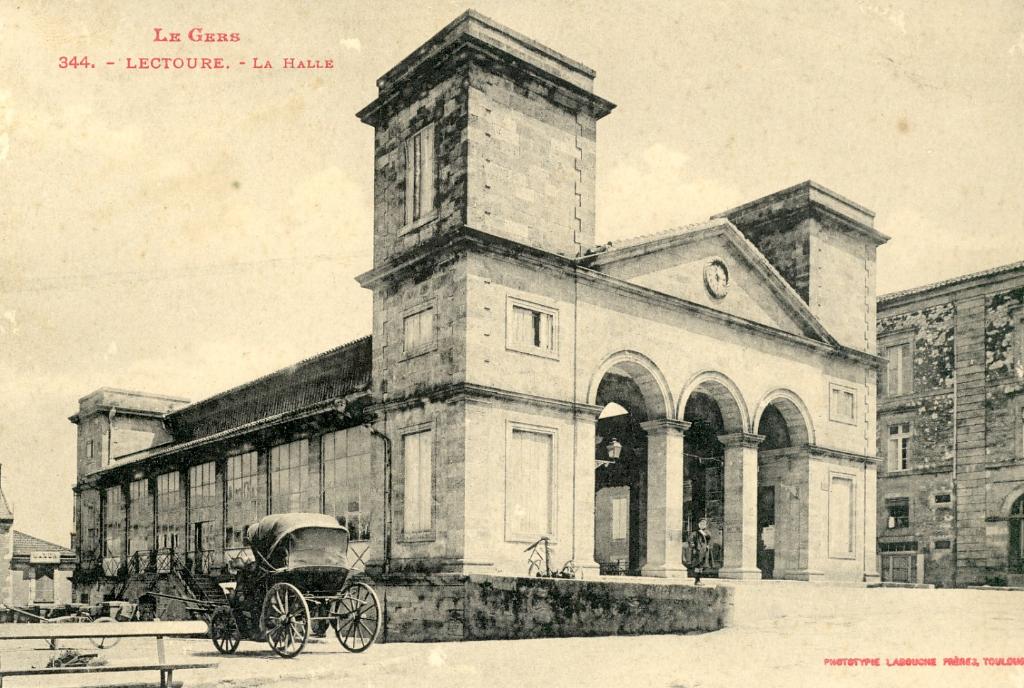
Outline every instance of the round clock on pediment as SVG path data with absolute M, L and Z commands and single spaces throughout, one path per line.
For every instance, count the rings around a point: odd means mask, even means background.
M 704 279 L 705 285 L 709 293 L 715 298 L 720 299 L 725 297 L 728 291 L 729 285 L 729 272 L 727 267 L 723 260 L 716 258 L 711 260 L 705 265 L 704 272 Z

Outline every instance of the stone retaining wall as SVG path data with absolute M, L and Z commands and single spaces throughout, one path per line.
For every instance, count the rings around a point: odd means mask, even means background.
M 385 631 L 382 640 L 386 642 L 417 642 L 609 635 L 629 635 L 703 632 L 721 629 L 731 622 L 734 592 L 728 587 L 695 587 L 691 584 L 645 583 L 629 581 L 590 581 L 542 578 L 519 578 L 476 575 L 435 574 L 394 576 L 376 581 L 375 586 L 386 609 Z

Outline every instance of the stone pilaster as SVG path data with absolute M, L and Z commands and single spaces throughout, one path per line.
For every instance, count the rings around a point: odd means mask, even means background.
M 880 582 L 880 575 L 878 569 L 876 520 L 877 522 L 876 495 L 877 466 L 873 461 L 864 464 L 864 489 L 865 493 L 864 500 L 865 507 L 864 512 L 863 534 L 864 549 L 863 553 L 864 567 L 864 581 L 869 582 Z
M 757 448 L 764 436 L 745 433 L 734 433 L 717 437 L 725 448 L 723 476 L 724 500 L 724 542 L 723 565 L 719 573 L 722 578 L 745 579 L 761 579 L 761 572 L 757 567 L 756 557 L 757 529 L 757 473 L 758 459 Z
M 599 575 L 599 566 L 594 559 L 595 467 L 595 450 L 596 424 L 601 408 L 596 406 L 579 405 L 576 410 L 574 422 L 575 429 L 576 453 L 574 457 L 575 487 L 573 498 L 574 520 L 573 545 L 573 560 L 581 578 L 593 578 Z
M 647 433 L 648 444 L 647 543 L 646 562 L 641 572 L 645 576 L 688 578 L 687 570 L 682 561 L 682 518 L 684 467 L 684 433 L 691 423 L 669 419 L 657 419 L 640 424 Z

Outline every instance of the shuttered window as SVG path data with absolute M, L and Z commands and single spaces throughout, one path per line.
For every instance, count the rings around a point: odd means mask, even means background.
M 911 352 L 911 346 L 908 342 L 886 347 L 887 368 L 886 375 L 886 386 L 884 393 L 888 396 L 897 396 L 911 393 L 913 384 L 913 362 Z
M 535 539 L 541 536 L 550 536 L 552 532 L 552 477 L 554 438 L 553 433 L 514 428 L 511 433 L 506 464 L 506 514 L 507 534 L 512 539 Z
M 854 528 L 855 522 L 853 510 L 854 506 L 854 481 L 852 477 L 832 475 L 830 483 L 829 500 L 829 548 L 830 556 L 836 558 L 849 558 L 854 556 L 854 547 L 855 537 Z
M 434 340 L 434 313 L 433 308 L 426 308 L 406 316 L 403 321 L 403 348 L 406 355 L 421 353 L 432 348 Z
M 625 497 L 617 497 L 612 499 L 612 508 L 611 513 L 612 519 L 612 540 L 623 540 L 627 538 L 628 532 L 628 499 Z
M 50 604 L 54 602 L 54 573 L 52 568 L 48 567 L 37 567 L 35 571 L 35 582 L 34 603 Z
M 429 429 L 403 436 L 404 481 L 404 534 L 427 534 L 432 530 L 433 478 L 432 434 Z
M 405 223 L 410 226 L 431 215 L 434 208 L 434 182 L 435 174 L 434 151 L 434 128 L 431 124 L 417 132 L 406 141 L 406 178 Z

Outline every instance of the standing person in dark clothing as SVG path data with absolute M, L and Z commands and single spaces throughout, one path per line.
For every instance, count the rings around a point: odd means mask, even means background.
M 690 573 L 695 577 L 695 585 L 700 585 L 700 580 L 704 569 L 711 567 L 711 542 L 710 535 L 707 530 L 707 518 L 701 518 L 698 522 L 698 529 L 691 534 L 689 539 L 690 559 Z

